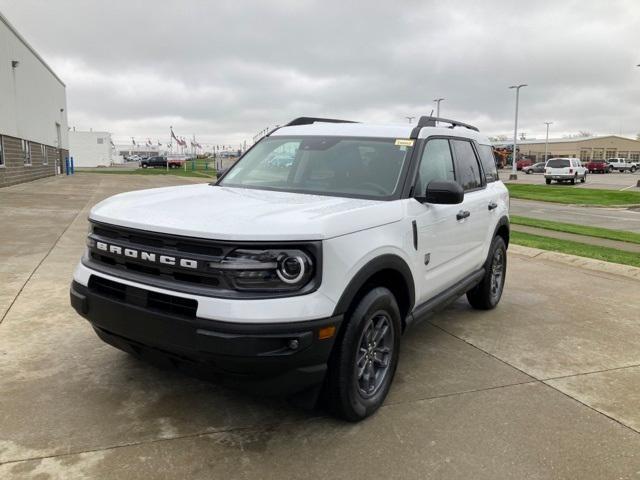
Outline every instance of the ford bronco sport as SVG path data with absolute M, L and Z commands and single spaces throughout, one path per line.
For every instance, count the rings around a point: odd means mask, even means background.
M 90 212 L 86 252 L 75 270 L 70 294 L 73 307 L 90 322 L 98 336 L 109 344 L 142 358 L 163 358 L 173 366 L 194 365 L 238 386 L 247 386 L 262 394 L 295 394 L 325 401 L 336 415 L 355 422 L 375 412 L 387 395 L 398 363 L 401 336 L 407 328 L 464 294 L 475 309 L 493 309 L 501 298 L 506 272 L 506 251 L 509 241 L 508 192 L 498 177 L 490 141 L 473 127 L 456 121 L 424 116 L 414 125 L 370 125 L 346 121 L 301 117 L 267 134 L 215 183 L 163 188 L 118 194 L 97 204 Z

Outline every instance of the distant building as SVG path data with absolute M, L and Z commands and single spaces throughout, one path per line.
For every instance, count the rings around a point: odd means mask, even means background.
M 0 187 L 6 186 L 54 175 L 68 153 L 66 86 L 55 73 L 0 12 Z
M 548 139 L 548 158 L 557 157 L 570 157 L 579 158 L 583 161 L 617 158 L 625 158 L 635 161 L 640 161 L 640 140 L 614 135 L 605 136 L 572 138 Z M 520 156 L 528 158 L 534 161 L 544 161 L 545 140 L 535 140 L 519 140 L 517 144 Z M 508 147 L 512 145 L 512 141 L 493 142 L 496 147 Z
M 77 131 L 69 131 L 69 143 L 70 155 L 74 161 L 74 166 L 79 167 L 88 167 L 109 166 L 115 163 L 121 163 L 122 157 L 115 154 L 111 141 L 111 135 L 109 132 Z

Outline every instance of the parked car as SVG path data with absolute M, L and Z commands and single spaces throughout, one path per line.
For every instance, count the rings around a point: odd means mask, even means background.
M 169 358 L 172 365 L 202 369 L 258 394 L 296 394 L 310 405 L 324 398 L 333 414 L 354 422 L 373 414 L 385 400 L 399 362 L 401 336 L 410 327 L 465 293 L 472 308 L 489 311 L 499 303 L 505 282 L 509 239 L 508 191 L 498 177 L 490 140 L 474 127 L 455 121 L 422 116 L 416 125 L 375 125 L 302 117 L 265 135 L 218 182 L 127 192 L 107 199 L 91 208 L 86 252 L 75 270 L 70 292 L 71 305 L 90 322 L 100 339 L 139 358 Z M 297 150 L 288 171 L 267 161 L 272 152 L 286 145 Z M 436 122 L 451 124 L 451 130 L 436 126 Z
M 519 160 L 516 162 L 516 166 L 517 170 L 523 170 L 523 168 L 529 166 L 533 164 L 533 161 L 528 159 L 521 159 L 523 160 Z
M 623 172 L 628 171 L 632 173 L 638 169 L 638 163 L 630 161 L 624 158 L 609 158 L 607 162 L 613 170 L 618 170 L 619 172 Z
M 544 173 L 545 169 L 545 162 L 539 162 L 522 168 L 523 171 L 527 174 L 538 173 Z
M 587 170 L 577 158 L 552 158 L 547 161 L 545 167 L 545 178 L 546 184 L 550 184 L 554 180 L 559 183 L 564 182 L 568 182 L 574 185 L 578 179 L 583 183 L 586 181 L 587 175 Z
M 167 158 L 162 156 L 154 156 L 144 160 L 141 160 L 140 165 L 143 168 L 147 168 L 160 167 L 167 168 Z M 168 164 L 169 168 L 179 168 L 183 162 L 179 160 L 170 159 Z
M 589 173 L 609 173 L 613 171 L 613 167 L 608 163 L 603 160 L 593 160 L 586 163 L 585 167 Z

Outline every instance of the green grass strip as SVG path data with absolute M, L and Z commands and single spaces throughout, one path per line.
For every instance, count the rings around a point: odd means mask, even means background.
M 76 169 L 76 173 L 109 174 L 138 175 L 146 175 L 150 176 L 155 175 L 172 175 L 182 177 L 190 177 L 215 178 L 216 175 L 215 170 L 209 170 L 203 171 L 199 170 L 169 169 L 169 171 L 163 168 L 150 168 L 144 169 L 140 168 L 136 169 L 103 169 L 97 168 L 95 169 Z
M 584 244 L 572 241 L 555 239 L 516 231 L 512 231 L 510 235 L 510 239 L 512 243 L 529 247 L 553 251 L 595 259 L 601 260 L 614 263 L 640 267 L 640 256 L 636 253 L 623 251 L 611 248 Z
M 581 225 L 538 219 L 527 217 L 513 215 L 509 217 L 512 224 L 534 227 L 561 232 L 576 234 L 631 243 L 640 244 L 640 234 L 633 232 Z
M 640 205 L 640 192 L 579 188 L 554 184 L 550 185 L 529 185 L 508 183 L 506 185 L 512 198 L 514 198 L 568 204 L 605 206 L 620 205 Z

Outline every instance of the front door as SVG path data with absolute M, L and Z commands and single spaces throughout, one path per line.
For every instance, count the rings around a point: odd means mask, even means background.
M 443 205 L 429 204 L 416 200 L 425 196 L 426 186 L 433 180 L 456 180 L 456 175 L 450 141 L 445 138 L 435 138 L 427 141 L 422 154 L 414 188 L 414 198 L 408 202 L 408 216 L 416 223 L 417 242 L 413 268 L 418 282 L 416 304 L 423 303 L 463 278 L 465 269 L 464 263 L 466 251 L 471 243 L 467 219 L 458 220 L 458 214 L 463 208 L 463 204 L 455 205 Z

